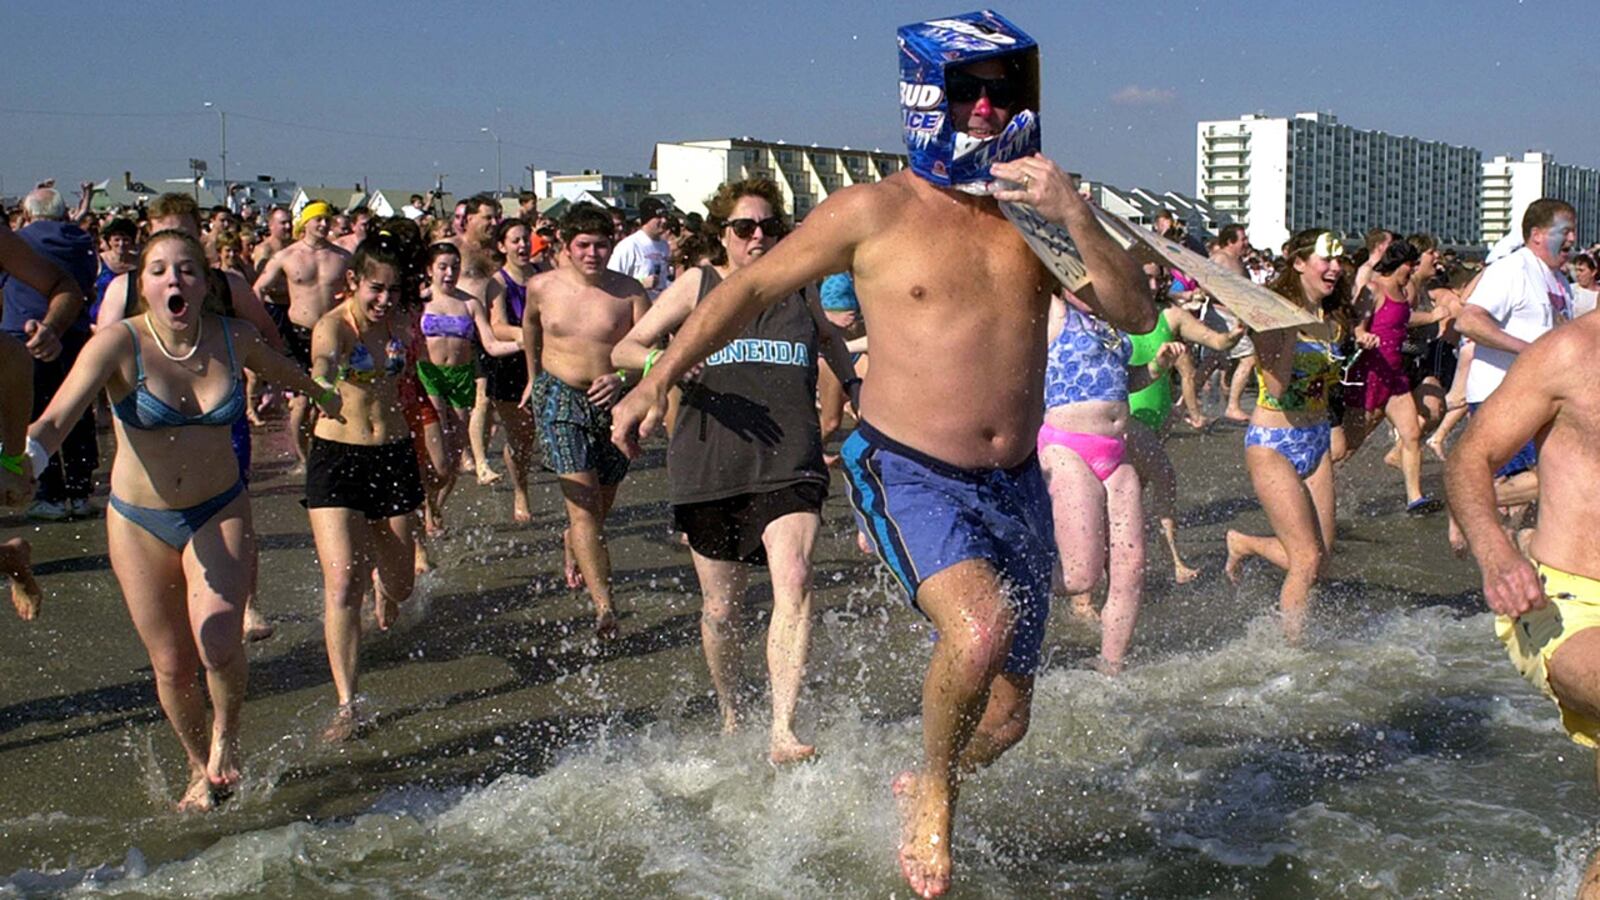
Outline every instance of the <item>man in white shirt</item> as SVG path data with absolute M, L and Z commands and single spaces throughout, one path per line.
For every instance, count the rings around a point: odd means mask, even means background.
M 1576 212 L 1568 202 L 1546 197 L 1530 204 L 1521 222 L 1524 245 L 1488 267 L 1465 304 L 1456 324 L 1457 331 L 1476 342 L 1475 357 L 1468 371 L 1466 393 L 1469 408 L 1475 408 L 1497 389 L 1516 356 L 1557 324 L 1566 320 L 1572 307 L 1572 292 L 1562 272 L 1576 243 Z M 1537 479 L 1531 474 L 1538 458 L 1531 442 L 1496 473 L 1503 480 L 1499 486 L 1501 505 L 1531 501 L 1537 494 Z
M 1573 257 L 1572 268 L 1576 283 L 1573 287 L 1573 298 L 1572 315 L 1574 319 L 1595 309 L 1600 298 L 1600 286 L 1597 286 L 1597 269 L 1594 257 L 1587 253 L 1580 253 Z
M 652 304 L 670 282 L 670 249 L 664 238 L 667 228 L 668 206 L 654 197 L 647 197 L 640 204 L 639 218 L 641 223 L 639 230 L 623 239 L 617 244 L 608 264 L 608 268 L 638 280 L 645 289 Z

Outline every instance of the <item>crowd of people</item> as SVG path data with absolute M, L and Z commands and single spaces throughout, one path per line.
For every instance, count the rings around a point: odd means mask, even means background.
M 507 218 L 498 197 L 477 194 L 446 213 L 423 195 L 393 219 L 313 201 L 299 210 L 202 210 L 185 194 L 164 194 L 142 209 L 69 213 L 61 192 L 41 184 L 0 227 L 0 499 L 41 521 L 97 515 L 98 420 L 114 432 L 105 520 L 111 563 L 191 772 L 180 809 L 208 810 L 239 783 L 247 640 L 269 637 L 273 626 L 255 607 L 259 572 L 249 490 L 254 432 L 281 405 L 324 581 L 324 636 L 336 703 L 324 737 L 351 740 L 374 724 L 358 690 L 363 608 L 386 630 L 429 567 L 428 541 L 446 532 L 455 479 L 511 480 L 513 522 L 531 522 L 530 472 L 537 459 L 561 487 L 565 584 L 591 598 L 597 641 L 619 634 L 606 523 L 643 441 L 665 425 L 671 514 L 700 582 L 702 645 L 725 731 L 741 726 L 739 621 L 753 567 L 770 574 L 774 607 L 766 639 L 774 764 L 814 755 L 795 727 L 811 627 L 812 557 L 835 467 L 848 482 L 862 549 L 878 556 L 936 632 L 923 695 L 924 759 L 893 782 L 904 825 L 899 863 L 913 890 L 931 897 L 949 886 L 951 822 L 960 780 L 1024 738 L 1052 596 L 1101 628 L 1096 668 L 1113 677 L 1125 668 L 1147 579 L 1146 520 L 1161 537 L 1179 584 L 1202 575 L 1184 561 L 1175 519 L 1180 485 L 1163 445 L 1177 414 L 1209 440 L 1237 440 L 1270 533 L 1227 532 L 1227 578 L 1257 556 L 1283 571 L 1278 610 L 1286 638 L 1301 641 L 1335 543 L 1335 470 L 1382 430 L 1411 516 L 1441 510 L 1421 486 L 1424 449 L 1448 461 L 1452 543 L 1477 554 L 1503 639 L 1526 676 L 1557 701 L 1575 741 L 1600 747 L 1600 702 L 1587 645 L 1600 640 L 1600 563 L 1582 534 L 1594 501 L 1550 485 L 1583 483 L 1599 422 L 1585 364 L 1600 341 L 1594 252 L 1576 253 L 1576 211 L 1560 199 L 1533 202 L 1515 234 L 1479 264 L 1427 236 L 1374 229 L 1354 251 L 1327 229 L 1301 230 L 1273 253 L 1230 224 L 1202 246 L 1169 212 L 1154 221 L 1159 234 L 1196 243 L 1233 276 L 1265 286 L 1314 325 L 1258 332 L 1181 269 L 1133 257 L 1108 235 L 1070 177 L 1037 151 L 1037 47 L 1004 19 L 977 14 L 902 29 L 902 78 L 937 78 L 949 123 L 992 157 L 970 172 L 970 146 L 913 140 L 912 167 L 882 182 L 836 191 L 797 229 L 780 187 L 760 176 L 723 183 L 698 217 L 649 198 L 634 215 L 579 202 L 554 222 L 531 209 Z M 1068 292 L 1000 212 L 997 202 L 1025 203 L 1074 239 L 1090 284 Z M 0 562 L 23 620 L 41 613 L 27 541 L 0 543 Z M 498 472 L 490 453 L 497 422 L 504 447 Z

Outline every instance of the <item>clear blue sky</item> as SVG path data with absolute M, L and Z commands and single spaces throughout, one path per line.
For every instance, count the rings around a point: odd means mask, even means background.
M 201 104 L 209 100 L 228 111 L 229 177 L 268 173 L 305 182 L 422 188 L 442 171 L 452 192 L 490 188 L 494 182 L 495 148 L 482 126 L 502 135 L 506 182 L 528 178 L 522 167 L 644 171 L 654 142 L 735 136 L 898 150 L 894 29 L 900 24 L 966 10 L 957 3 L 742 2 L 422 3 L 367 0 L 117 4 L 15 0 L 0 5 L 7 87 L 0 95 L 0 188 L 10 195 L 49 175 L 71 186 L 131 171 L 145 182 L 184 175 L 191 155 L 218 165 L 218 118 Z M 1596 4 L 1539 0 L 1466 0 L 1462 2 L 1037 2 L 1012 0 L 994 6 L 1036 37 L 1042 49 L 1044 149 L 1066 167 L 1117 185 L 1193 190 L 1195 120 L 1329 110 L 1347 124 L 1477 147 L 1487 155 L 1545 148 L 1560 161 L 1600 167 L 1600 48 Z

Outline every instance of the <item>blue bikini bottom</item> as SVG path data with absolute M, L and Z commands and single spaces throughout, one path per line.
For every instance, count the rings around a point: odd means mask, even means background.
M 145 530 L 174 549 L 181 550 L 188 544 L 197 531 L 245 490 L 245 485 L 242 479 L 222 493 L 193 507 L 181 509 L 160 509 L 138 506 L 126 502 L 112 494 L 108 504 L 124 518 Z
M 1314 472 L 1322 459 L 1329 452 L 1331 440 L 1331 426 L 1324 422 L 1313 426 L 1278 428 L 1252 425 L 1247 429 L 1245 446 L 1262 446 L 1275 451 L 1287 459 L 1302 479 Z

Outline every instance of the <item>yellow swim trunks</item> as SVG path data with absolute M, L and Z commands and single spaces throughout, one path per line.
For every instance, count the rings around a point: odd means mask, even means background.
M 1563 725 L 1574 742 L 1592 748 L 1600 748 L 1600 722 L 1562 706 L 1550 686 L 1547 669 L 1550 658 L 1572 636 L 1586 629 L 1600 627 L 1600 580 L 1567 573 L 1543 564 L 1537 564 L 1537 570 L 1549 602 L 1547 606 L 1515 618 L 1496 616 L 1496 634 L 1505 645 L 1512 661 L 1524 678 L 1557 703 Z

